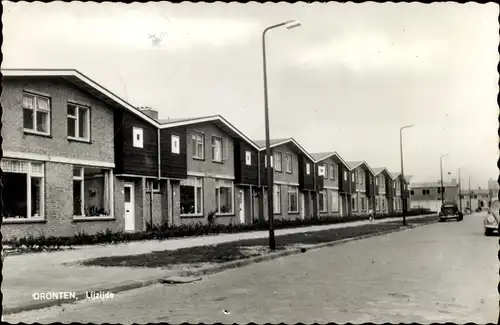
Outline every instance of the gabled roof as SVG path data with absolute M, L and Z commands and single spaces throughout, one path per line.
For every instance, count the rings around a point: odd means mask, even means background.
M 366 161 L 347 161 L 347 164 L 349 168 L 351 171 L 356 168 L 362 165 L 365 165 L 373 175 L 375 174 L 371 167 L 370 167 Z
M 334 152 L 329 152 L 313 153 L 309 154 L 314 158 L 314 162 L 317 163 L 327 159 L 333 156 L 337 157 L 344 165 L 348 167 L 348 165 L 347 163 L 337 152 L 333 151 Z
M 86 91 L 98 98 L 112 107 L 124 109 L 132 113 L 146 121 L 158 127 L 158 122 L 134 106 L 86 76 L 75 69 L 1 69 L 2 75 L 6 77 L 59 77 L 63 78 L 77 87 Z
M 304 155 L 312 161 L 314 162 L 315 161 L 313 157 L 294 139 L 292 138 L 283 138 L 281 139 L 270 139 L 270 146 L 271 148 L 279 146 L 284 144 L 291 143 L 297 147 Z M 258 145 L 259 146 L 259 150 L 262 151 L 266 149 L 266 141 L 264 140 L 254 140 L 254 143 Z
M 374 175 L 376 176 L 383 172 L 384 170 L 392 179 L 392 175 L 391 174 L 386 167 L 373 167 L 372 170 L 374 171 Z
M 394 180 L 400 176 L 401 176 L 401 172 L 390 172 L 390 174 L 393 180 Z M 408 179 L 405 177 L 403 177 L 404 180 L 408 183 L 409 183 Z
M 258 151 L 260 148 L 255 142 L 251 140 L 235 127 L 224 118 L 220 115 L 213 115 L 211 116 L 173 119 L 161 120 L 160 129 L 172 128 L 173 127 L 183 126 L 201 123 L 209 122 L 213 123 L 233 137 L 239 138 L 245 141 Z
M 91 94 L 111 106 L 117 108 L 124 109 L 130 112 L 160 129 L 204 122 L 214 122 L 227 131 L 232 136 L 241 138 L 257 150 L 259 150 L 259 147 L 220 115 L 207 116 L 203 117 L 157 120 L 151 117 L 133 105 L 129 103 L 75 69 L 1 69 L 2 75 L 6 77 L 60 77 Z

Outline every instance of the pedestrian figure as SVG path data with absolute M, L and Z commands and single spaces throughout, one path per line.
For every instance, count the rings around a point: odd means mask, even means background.
M 372 208 L 370 208 L 369 211 L 369 219 L 372 223 L 374 220 L 374 216 L 375 218 L 374 212 Z

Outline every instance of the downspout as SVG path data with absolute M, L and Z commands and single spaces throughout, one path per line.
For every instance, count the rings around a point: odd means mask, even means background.
M 160 131 L 158 127 L 157 132 L 157 156 L 158 172 L 157 181 L 160 182 L 161 168 L 160 148 Z M 151 229 L 153 226 L 153 191 L 154 187 L 152 183 L 151 185 L 150 192 L 150 219 Z M 161 190 L 161 185 L 160 188 Z

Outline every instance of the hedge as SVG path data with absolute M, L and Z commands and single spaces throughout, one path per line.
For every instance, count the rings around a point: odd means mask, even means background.
M 224 233 L 234 233 L 263 230 L 268 230 L 268 222 L 256 219 L 255 218 L 252 224 L 230 224 L 226 225 L 213 223 L 208 224 L 200 222 L 177 226 L 159 225 L 161 226 L 148 226 L 146 231 L 132 233 L 118 232 L 113 232 L 108 229 L 104 231 L 93 234 L 79 233 L 73 236 L 59 237 L 52 236 L 46 237 L 45 236 L 35 237 L 30 234 L 22 238 L 5 241 L 4 245 L 31 250 L 58 249 L 62 247 L 101 244 L 113 244 L 125 242 L 148 240 L 165 240 L 170 238 L 174 238 L 209 235 L 214 235 Z M 317 225 L 323 225 L 336 224 L 364 220 L 368 219 L 368 214 L 343 217 L 333 216 L 327 216 L 315 217 L 308 219 L 275 219 L 274 224 L 275 229 L 296 228 Z M 435 213 L 427 210 L 409 210 L 406 216 L 412 216 L 424 214 Z M 382 219 L 394 217 L 402 217 L 401 213 L 393 214 L 377 214 L 375 219 Z

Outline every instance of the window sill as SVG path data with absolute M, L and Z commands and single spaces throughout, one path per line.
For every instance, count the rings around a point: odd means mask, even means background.
M 89 139 L 84 139 L 71 137 L 67 137 L 67 140 L 70 141 L 75 142 L 79 142 L 84 143 L 91 144 L 91 140 Z
M 3 224 L 16 224 L 35 223 L 44 223 L 48 222 L 44 219 L 40 218 L 29 218 L 31 219 L 25 218 L 4 218 L 2 221 Z
M 288 211 L 288 214 L 299 214 L 299 211 Z
M 217 212 L 216 217 L 232 217 L 236 215 L 233 213 L 218 213 Z
M 194 157 L 193 156 L 193 160 L 195 160 L 204 161 L 205 159 L 204 158 Z
M 116 220 L 114 217 L 110 216 L 104 216 L 88 217 L 74 216 L 73 218 L 73 222 L 77 222 L 94 221 L 112 221 Z
M 202 214 L 181 214 L 180 217 L 183 218 L 204 218 L 204 215 Z
M 34 131 L 33 130 L 23 129 L 24 133 L 24 134 L 31 135 L 41 136 L 43 137 L 52 138 L 52 135 L 50 133 L 46 133 Z

